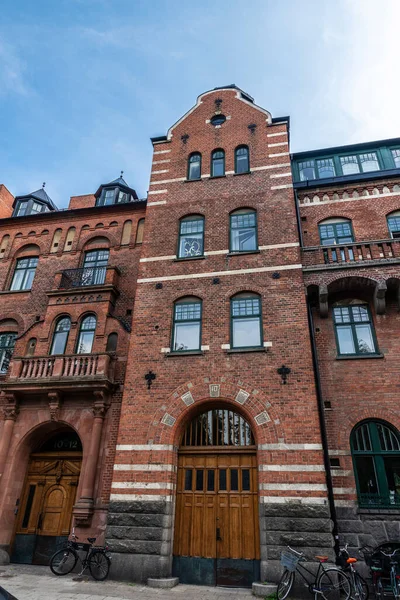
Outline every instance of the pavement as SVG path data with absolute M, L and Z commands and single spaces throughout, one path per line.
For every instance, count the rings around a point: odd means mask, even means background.
M 80 577 L 75 574 L 58 577 L 52 574 L 49 567 L 14 564 L 0 567 L 0 586 L 15 596 L 17 600 L 156 600 L 160 599 L 165 600 L 251 600 L 253 597 L 250 590 L 245 589 L 196 586 L 181 584 L 170 590 L 150 588 L 144 585 L 124 582 L 117 582 L 109 580 L 104 582 L 96 582 L 89 575 Z

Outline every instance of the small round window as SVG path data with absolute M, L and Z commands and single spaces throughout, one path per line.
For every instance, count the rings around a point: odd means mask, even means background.
M 223 124 L 226 120 L 226 119 L 225 115 L 220 114 L 218 115 L 214 115 L 211 119 L 210 121 L 213 126 L 219 126 Z

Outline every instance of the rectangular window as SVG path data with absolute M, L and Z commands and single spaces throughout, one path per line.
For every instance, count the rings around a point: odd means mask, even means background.
M 238 491 L 239 487 L 238 473 L 238 469 L 232 469 L 230 470 L 231 478 L 231 491 Z
M 38 262 L 38 258 L 22 258 L 17 260 L 16 266 L 10 288 L 10 290 L 14 291 L 19 290 L 29 290 L 31 289 L 36 269 Z
M 379 170 L 379 164 L 378 159 L 376 153 L 372 152 L 374 153 L 370 153 L 360 154 L 359 156 L 362 172 L 366 172 L 375 171 Z
M 201 315 L 201 302 L 191 302 L 186 303 L 182 302 L 182 303 L 175 304 L 174 317 L 173 342 L 173 351 L 179 352 L 181 351 L 200 350 Z
M 358 174 L 360 171 L 360 167 L 356 155 L 351 155 L 353 156 L 348 156 L 340 157 L 340 161 L 342 169 L 343 175 L 345 175 Z
M 190 258 L 196 256 L 203 256 L 204 250 L 204 218 L 188 218 L 180 221 L 179 243 L 178 258 Z
M 104 283 L 106 275 L 106 269 L 109 257 L 109 249 L 103 249 L 101 250 L 97 250 L 86 252 L 81 277 L 78 282 L 80 286 L 91 285 L 100 285 Z
M 318 174 L 319 178 L 326 178 L 335 177 L 335 173 L 334 162 L 332 158 L 329 158 L 325 159 L 320 159 L 316 161 Z
M 213 470 L 208 470 L 207 473 L 207 491 L 214 491 L 215 485 L 215 471 Z
M 299 172 L 300 176 L 300 181 L 314 180 L 316 178 L 315 175 L 315 171 L 314 162 L 313 160 L 311 161 L 305 161 L 298 163 Z
M 322 245 L 331 245 L 352 243 L 354 241 L 352 229 L 350 222 L 339 222 L 337 223 L 331 223 L 323 224 L 319 225 L 320 239 Z
M 400 213 L 398 216 L 394 216 L 388 217 L 387 222 L 388 220 L 388 226 L 390 234 L 393 239 L 399 239 L 400 237 Z
M 227 489 L 227 470 L 225 469 L 220 469 L 219 472 L 219 490 L 222 491 L 226 491 Z
M 191 491 L 192 489 L 192 469 L 186 469 L 185 472 L 185 483 L 184 487 L 185 491 Z
M 242 491 L 250 491 L 250 470 L 248 469 L 243 469 L 242 472 Z
M 240 213 L 232 214 L 230 217 L 231 252 L 245 252 L 257 250 L 257 235 L 256 212 L 242 212 Z
M 373 326 L 368 307 L 365 305 L 355 306 L 334 307 L 333 312 L 337 341 L 339 355 L 357 355 L 372 354 L 376 353 L 376 347 Z
M 41 204 L 34 201 L 32 201 L 31 209 L 30 214 L 36 214 L 42 212 L 42 206 Z
M 396 168 L 400 168 L 400 149 L 393 149 L 395 150 L 391 150 L 392 155 Z
M 16 333 L 4 333 L 0 335 L 0 374 L 3 374 L 7 372 L 14 348 L 17 335 Z
M 232 334 L 232 348 L 258 347 L 262 346 L 261 323 L 261 303 L 259 298 L 244 298 L 242 299 L 232 299 L 231 304 Z
M 204 470 L 202 469 L 197 469 L 196 472 L 196 491 L 203 491 L 204 485 L 203 481 L 204 477 Z

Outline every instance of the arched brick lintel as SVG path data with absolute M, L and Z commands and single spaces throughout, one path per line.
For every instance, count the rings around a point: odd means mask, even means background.
M 223 378 L 203 378 L 185 383 L 174 390 L 165 403 L 155 413 L 148 431 L 148 440 L 155 444 L 166 444 L 179 447 L 184 429 L 188 422 L 198 414 L 214 407 L 225 407 L 240 413 L 250 424 L 257 444 L 270 443 L 279 443 L 284 437 L 278 415 L 265 394 L 245 382 L 239 381 L 233 381 Z M 220 386 L 212 392 L 210 386 Z M 257 421 L 267 421 L 258 425 Z M 243 404 L 237 401 L 244 398 Z M 239 396 L 240 392 L 246 392 Z M 218 395 L 213 395 L 218 391 Z
M 359 422 L 366 420 L 383 420 L 400 430 L 400 420 L 399 416 L 395 411 L 385 408 L 384 416 L 382 413 L 382 409 L 378 406 L 374 407 L 360 407 L 353 409 L 347 414 L 342 416 L 341 425 L 338 434 L 339 449 L 350 449 L 350 436 L 353 429 Z

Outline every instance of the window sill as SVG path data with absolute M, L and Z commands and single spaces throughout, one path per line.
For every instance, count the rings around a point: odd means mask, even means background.
M 240 173 L 234 173 L 234 176 L 248 175 L 252 174 L 251 170 L 248 171 Z
M 204 355 L 205 353 L 204 351 L 200 350 L 191 350 L 189 351 L 175 351 L 167 353 L 165 353 L 165 357 L 172 357 L 195 356 Z
M 31 287 L 30 289 L 22 290 L 6 290 L 0 291 L 0 295 L 9 294 L 13 294 L 30 293 L 31 291 Z
M 203 256 L 198 256 L 181 258 L 177 258 L 173 259 L 173 262 L 184 262 L 192 260 L 203 260 L 207 258 L 206 256 L 202 255 Z
M 267 352 L 267 348 L 263 347 L 249 347 L 247 348 L 233 348 L 226 350 L 227 355 L 228 354 L 238 353 L 259 352 Z
M 243 251 L 233 251 L 228 253 L 227 256 L 236 256 L 252 254 L 260 254 L 260 250 L 258 248 L 257 250 Z
M 379 515 L 383 515 L 388 514 L 393 515 L 394 511 L 400 514 L 400 505 L 392 505 L 387 507 L 375 508 L 368 508 L 364 506 L 359 506 L 356 513 L 363 515 L 372 515 L 370 516 Z
M 384 358 L 384 354 L 378 353 L 374 354 L 369 354 L 361 355 L 363 354 L 357 355 L 345 355 L 341 356 L 341 355 L 336 356 L 336 360 L 353 360 L 364 359 L 362 360 L 369 359 L 380 359 Z
M 207 179 L 212 180 L 226 178 L 226 175 L 221 175 L 217 176 L 211 176 Z
M 185 183 L 190 183 L 202 181 L 202 180 L 201 176 L 200 178 L 192 179 L 186 179 L 182 182 Z

